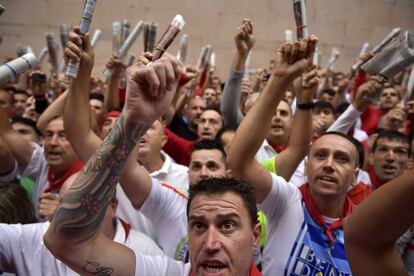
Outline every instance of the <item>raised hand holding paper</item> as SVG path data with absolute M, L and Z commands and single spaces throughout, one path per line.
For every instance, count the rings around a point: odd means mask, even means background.
M 174 40 L 175 38 L 185 25 L 185 21 L 181 15 L 176 15 L 167 29 L 161 37 L 160 39 L 152 51 L 153 55 L 152 61 L 154 61 L 161 57 L 162 55 L 171 44 Z
M 102 34 L 102 30 L 100 29 L 96 29 L 93 34 L 92 38 L 91 39 L 91 46 L 94 48 L 96 46 L 97 42 Z
M 25 72 L 26 71 L 34 68 L 37 64 L 37 60 L 36 56 L 32 53 L 28 53 L 24 55 L 7 63 L 0 66 L 0 85 L 4 84 L 11 80 L 18 75 Z
M 305 37 L 309 36 L 308 28 L 307 26 L 306 11 L 305 0 L 293 0 L 293 6 L 295 21 L 297 29 L 297 40 L 301 40 Z
M 85 4 L 80 23 L 80 35 L 83 36 L 89 29 L 96 3 L 96 0 L 86 0 Z M 74 79 L 77 75 L 78 70 L 79 66 L 79 62 L 75 60 L 70 60 L 67 66 L 66 75 Z

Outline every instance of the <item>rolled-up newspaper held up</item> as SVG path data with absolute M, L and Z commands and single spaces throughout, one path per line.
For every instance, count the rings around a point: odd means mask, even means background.
M 288 42 L 292 42 L 293 36 L 292 31 L 290 30 L 285 30 L 285 41 Z
M 158 25 L 155 23 L 153 22 L 152 21 L 148 27 L 148 31 L 146 45 L 146 51 L 153 51 L 155 46 L 156 39 L 157 33 L 157 29 Z
M 384 78 L 385 80 L 389 79 L 407 67 L 414 63 L 414 36 L 410 33 L 407 30 L 404 35 L 400 41 L 396 41 L 389 47 L 373 57 L 373 58 L 365 63 L 361 68 L 368 73 L 372 75 L 378 74 Z
M 129 35 L 130 29 L 130 25 L 127 19 L 126 19 L 122 22 L 121 37 L 121 45 L 123 45 L 128 37 Z
M 164 53 L 174 40 L 175 38 L 185 25 L 185 21 L 181 15 L 176 15 L 169 26 L 168 27 L 152 51 L 153 55 L 152 61 L 154 61 L 161 57 L 163 53 Z
M 177 54 L 177 59 L 179 59 L 184 65 L 186 61 L 187 50 L 188 46 L 188 34 L 183 34 L 180 40 L 180 46 L 179 50 Z
M 372 52 L 374 55 L 381 51 L 384 48 L 396 37 L 400 34 L 401 30 L 401 28 L 395 28 L 377 45 L 376 45 L 372 51 Z
M 317 48 L 316 47 L 313 60 L 313 64 L 317 66 L 317 68 L 320 68 L 321 66 L 321 62 L 322 56 L 321 51 Z
M 91 39 L 91 46 L 94 48 L 96 45 L 98 41 L 102 34 L 102 30 L 100 29 L 96 29 L 93 34 L 92 38 Z
M 4 6 L 0 4 L 0 15 L 2 15 L 2 14 L 5 10 Z
M 89 31 L 89 29 L 92 19 L 96 3 L 96 0 L 86 0 L 84 8 L 82 14 L 80 24 L 80 35 L 82 36 Z M 75 60 L 70 60 L 67 66 L 66 71 L 66 76 L 68 76 L 74 79 L 77 75 L 78 70 L 79 66 L 79 62 Z
M 67 43 L 69 38 L 68 39 L 69 31 L 69 26 L 66 24 L 61 24 L 59 27 L 60 37 L 62 48 L 63 49 L 65 49 Z
M 48 51 L 47 47 L 43 47 L 45 48 L 42 48 L 38 55 L 38 60 L 37 64 L 39 64 L 39 65 L 43 63 L 48 53 Z
M 295 21 L 297 29 L 297 40 L 300 40 L 309 35 L 306 16 L 306 11 L 305 0 L 293 0 L 293 6 Z
M 214 51 L 212 51 L 210 57 L 209 62 L 210 66 L 209 70 L 212 74 L 215 70 L 216 62 L 216 56 Z
M 367 42 L 365 42 L 362 47 L 359 54 L 357 61 L 352 65 L 352 70 L 353 72 L 357 71 L 364 62 L 365 61 L 361 59 L 363 55 L 367 52 L 369 47 L 369 43 Z
M 336 62 L 340 55 L 340 54 L 339 50 L 335 47 L 332 48 L 332 53 L 329 61 L 328 62 L 327 67 L 325 67 L 329 70 L 333 70 L 332 71 L 334 70 L 334 66 Z
M 410 100 L 412 100 L 412 93 L 414 89 L 414 64 L 411 68 L 411 71 L 408 80 L 407 86 L 407 90 L 405 94 L 404 99 L 403 98 L 404 105 Z
M 143 28 L 143 22 L 141 21 L 139 21 L 134 28 L 120 49 L 118 58 L 122 60 L 127 56 L 128 51 L 135 41 L 141 32 Z M 107 68 L 104 71 L 104 75 L 108 77 L 112 74 L 112 70 Z
M 197 70 L 199 71 L 203 70 L 206 66 L 209 60 L 210 60 L 210 56 L 213 50 L 212 46 L 210 45 L 205 45 L 207 46 L 203 46 L 197 61 Z
M 57 55 L 58 50 L 58 46 L 55 41 L 53 33 L 50 33 L 46 34 L 47 47 L 49 55 L 49 61 L 51 65 L 52 69 L 52 72 L 56 75 L 58 75 L 60 66 L 59 68 L 58 53 Z
M 113 46 L 112 44 L 113 52 L 114 53 L 118 55 L 119 54 L 119 50 L 121 46 L 122 32 L 122 23 L 119 21 L 114 21 L 112 24 L 113 37 L 112 38 Z
M 27 71 L 28 70 L 33 69 L 37 64 L 37 60 L 36 56 L 31 53 L 28 53 L 7 63 L 0 66 L 0 85 L 4 84 L 8 82 L 18 75 Z

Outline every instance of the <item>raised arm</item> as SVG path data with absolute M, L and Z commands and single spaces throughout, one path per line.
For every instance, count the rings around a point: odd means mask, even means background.
M 17 132 L 13 128 L 10 123 L 9 119 L 4 109 L 0 107 L 0 136 L 8 145 L 14 157 L 20 166 L 24 167 L 28 164 L 31 159 L 33 151 L 33 146 L 24 138 Z
M 52 118 L 58 115 L 59 115 L 63 114 L 65 105 L 66 103 L 67 95 L 67 91 L 66 91 L 56 98 L 56 100 L 51 103 L 44 111 L 39 117 L 36 124 L 38 129 L 43 133 L 46 128 L 47 125 Z
M 237 130 L 229 151 L 228 162 L 230 168 L 235 176 L 241 178 L 245 178 L 255 187 L 257 200 L 259 203 L 263 201 L 271 190 L 272 182 L 270 173 L 255 160 L 255 155 L 257 151 L 265 138 L 271 123 L 271 119 L 278 104 L 283 97 L 288 86 L 310 66 L 310 58 L 313 54 L 317 39 L 313 36 L 300 42 L 285 44 L 278 50 L 276 58 L 276 63 L 269 79 L 259 98 L 242 122 Z
M 289 135 L 289 144 L 287 148 L 279 154 L 275 160 L 275 165 L 278 175 L 282 177 L 287 181 L 289 181 L 299 164 L 307 154 L 309 149 L 313 131 L 312 128 L 312 110 L 313 98 L 318 86 L 317 68 L 312 68 L 314 69 L 304 74 L 302 78 L 295 79 L 295 90 L 298 103 L 291 131 Z
M 232 63 L 230 74 L 224 88 L 221 100 L 221 110 L 223 118 L 227 127 L 231 129 L 236 129 L 238 125 L 243 118 L 243 116 L 240 110 L 239 106 L 241 94 L 241 85 L 244 72 L 246 59 L 255 42 L 255 39 L 253 35 L 253 25 L 250 19 L 244 19 L 242 25 L 239 29 L 234 39 L 237 51 Z
M 109 77 L 108 86 L 105 92 L 104 103 L 104 107 L 106 111 L 108 111 L 120 108 L 119 95 L 118 89 L 119 83 L 125 69 L 125 66 L 119 58 L 115 55 L 113 55 L 106 65 L 107 68 L 112 70 L 111 76 Z
M 78 33 L 80 29 L 76 27 L 73 32 L 70 33 L 70 39 L 65 50 L 65 59 L 74 58 L 79 58 L 81 61 L 77 77 L 70 82 L 63 118 L 67 138 L 70 142 L 81 161 L 86 163 L 102 142 L 100 138 L 91 130 L 90 116 L 89 94 L 90 86 L 90 78 L 93 67 L 94 59 L 93 49 L 90 44 L 88 37 L 84 37 L 84 49 L 82 52 L 77 45 L 80 45 L 81 39 Z
M 110 275 L 132 275 L 135 271 L 135 257 L 133 251 L 99 234 L 99 228 L 110 200 L 127 159 L 136 143 L 156 119 L 161 116 L 171 102 L 174 95 L 175 89 L 182 67 L 174 56 L 166 54 L 150 66 L 145 66 L 140 62 L 128 68 L 127 75 L 128 79 L 126 103 L 123 111 L 116 125 L 99 148 L 90 159 L 85 168 L 63 198 L 50 227 L 44 238 L 46 245 L 52 253 L 76 271 L 85 275 Z M 136 183 L 152 181 L 147 176 L 135 179 Z M 89 33 L 84 40 L 89 41 Z
M 376 275 L 380 276 L 384 275 L 407 275 L 400 256 L 395 247 L 395 243 L 414 222 L 414 171 L 412 170 L 389 182 L 374 192 L 365 200 L 361 203 L 351 216 L 347 218 L 344 224 L 345 236 L 345 245 L 350 265 L 354 275 Z

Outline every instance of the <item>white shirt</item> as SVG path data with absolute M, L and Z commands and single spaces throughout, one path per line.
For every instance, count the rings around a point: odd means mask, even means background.
M 20 224 L 0 224 L 0 266 L 1 270 L 11 272 L 17 275 L 48 275 L 52 276 L 59 275 L 79 275 L 53 256 L 43 243 L 43 236 L 51 224 L 48 222 L 22 225 Z M 131 230 L 126 238 L 126 231 L 118 219 L 114 240 L 132 249 L 136 255 L 140 254 L 159 255 L 163 254 L 156 244 L 148 237 L 141 233 Z
M 188 253 L 187 224 L 186 208 L 188 200 L 185 195 L 185 193 L 169 185 L 153 179 L 152 186 L 150 193 L 146 199 L 140 210 L 152 222 L 154 226 L 155 233 L 158 238 L 158 243 L 164 251 L 165 255 L 176 260 L 185 261 Z
M 25 168 L 21 168 L 16 161 L 14 170 L 8 174 L 0 177 L 0 181 L 10 181 L 14 179 L 19 175 L 22 177 L 26 177 L 29 176 L 35 180 L 36 185 L 33 191 L 32 198 L 31 200 L 35 210 L 36 214 L 38 214 L 38 210 L 39 198 L 42 192 L 47 188 L 48 184 L 47 176 L 48 172 L 48 165 L 44 155 L 44 148 L 35 143 L 30 143 L 33 147 L 32 157 L 29 162 Z
M 167 154 L 161 150 L 162 159 L 163 157 L 164 162 L 160 170 L 149 173 L 153 178 L 157 179 L 161 182 L 167 183 L 186 192 L 188 191 L 188 187 L 189 183 L 188 178 L 188 167 L 178 164 Z
M 159 276 L 189 276 L 191 271 L 191 267 L 190 263 L 183 263 L 164 256 L 147 256 L 137 253 L 136 257 L 135 276 L 150 276 L 154 275 Z

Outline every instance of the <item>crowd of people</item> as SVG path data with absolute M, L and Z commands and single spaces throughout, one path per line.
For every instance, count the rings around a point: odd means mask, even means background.
M 312 64 L 318 39 L 315 35 L 281 45 L 263 68 L 246 72 L 246 61 L 255 43 L 253 21 L 244 18 L 234 35 L 234 55 L 227 80 L 220 79 L 208 61 L 200 68 L 190 64 L 182 64 L 175 56 L 167 52 L 154 61 L 150 52 L 143 53 L 129 68 L 116 54 L 108 57 L 107 67 L 112 73 L 106 80 L 93 77 L 94 55 L 90 34 L 80 35 L 80 27 L 73 27 L 64 51 L 64 59 L 81 61 L 77 77 L 73 79 L 35 69 L 19 75 L 15 80 L 0 87 L 0 272 L 21 275 L 405 275 L 414 275 L 414 173 L 412 169 L 412 145 L 414 130 L 414 100 L 409 99 L 408 68 L 386 82 L 361 70 L 342 72 Z M 368 54 L 360 58 L 367 60 L 373 57 Z

